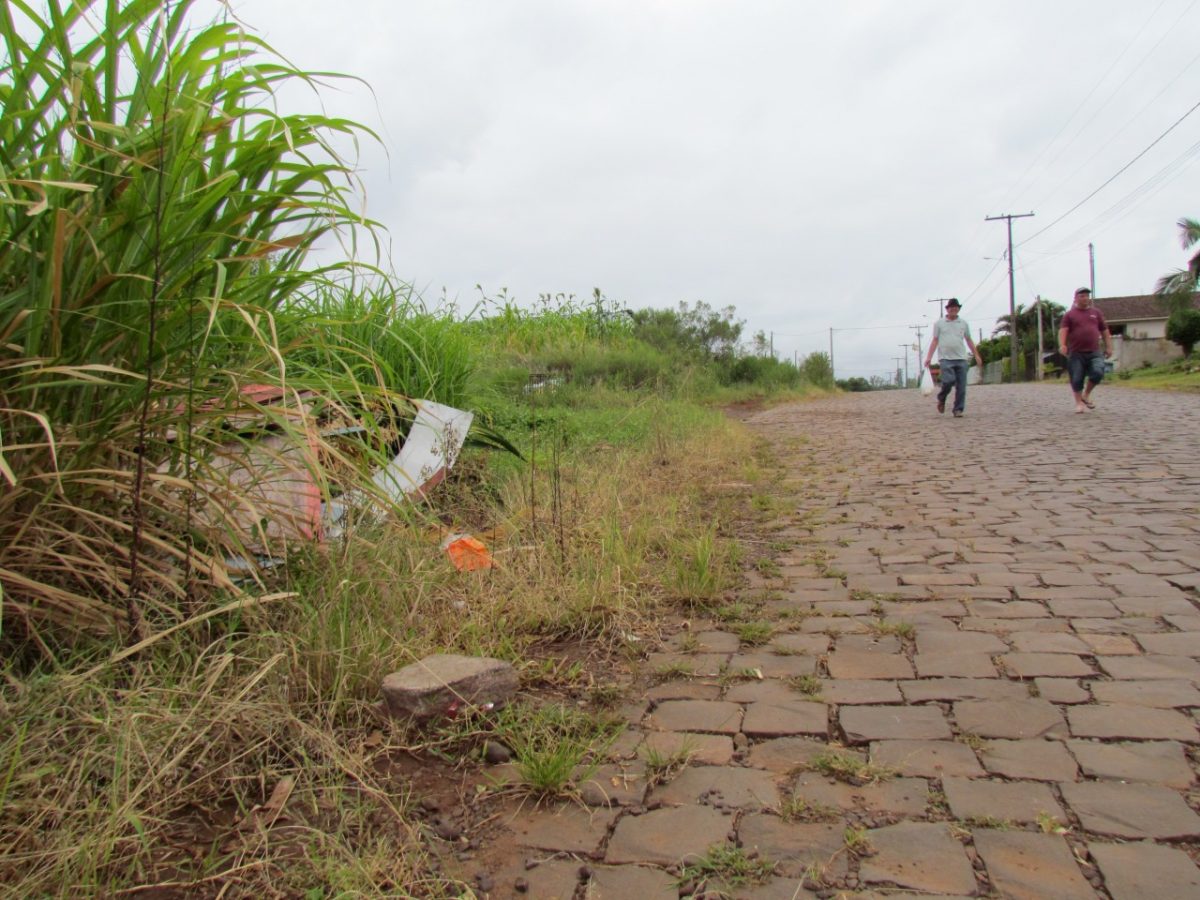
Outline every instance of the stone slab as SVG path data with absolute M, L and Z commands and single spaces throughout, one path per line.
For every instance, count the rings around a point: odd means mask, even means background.
M 1088 850 L 1104 879 L 1105 886 L 1113 900 L 1145 900 L 1152 897 L 1167 900 L 1200 900 L 1200 870 L 1182 850 L 1145 842 L 1118 844 L 1088 842 Z
M 999 896 L 1016 900 L 1041 900 L 1052 897 L 1056 900 L 1094 900 L 1096 892 L 1082 873 L 1066 840 L 1059 835 L 977 829 L 972 832 L 975 847 L 985 865 L 993 888 Z
M 952 814 L 962 820 L 992 818 L 1008 822 L 1025 823 L 1037 822 L 1040 815 L 1050 815 L 1062 822 L 1067 822 L 1067 817 L 1047 784 L 1039 782 L 1005 782 L 974 778 L 948 777 L 943 779 L 943 790 Z
M 989 773 L 1015 779 L 1023 779 L 1053 782 L 1075 781 L 1079 773 L 1076 761 L 1060 741 L 1055 740 L 1033 739 L 1029 740 L 988 740 L 979 752 L 979 758 Z
M 705 855 L 711 846 L 724 846 L 733 823 L 731 816 L 708 806 L 681 806 L 664 808 L 637 815 L 628 815 L 618 821 L 608 845 L 605 860 L 611 864 L 642 863 L 668 866 L 696 861 Z
M 1111 739 L 1166 740 L 1194 743 L 1200 739 L 1196 724 L 1192 718 L 1172 709 L 1159 709 L 1129 704 L 1095 704 L 1068 708 L 1066 712 L 1072 736 Z
M 906 822 L 870 831 L 868 838 L 875 853 L 861 860 L 859 875 L 861 882 L 868 885 L 893 885 L 929 893 L 974 894 L 976 886 L 974 872 L 962 844 L 953 838 L 944 824 Z
M 1200 817 L 1188 807 L 1178 792 L 1163 786 L 1099 782 L 1082 782 L 1060 785 L 1064 800 L 1079 818 L 1085 831 L 1100 835 L 1136 839 L 1148 838 L 1169 840 L 1200 836 Z
M 1066 741 L 1066 747 L 1075 758 L 1084 774 L 1092 778 L 1163 785 L 1181 790 L 1190 788 L 1195 777 L 1182 744 L 1170 741 L 1104 742 L 1079 740 Z
M 850 744 L 858 744 L 882 740 L 933 740 L 948 739 L 952 732 L 940 708 L 929 706 L 852 706 L 839 709 L 839 722 Z
M 686 768 L 667 784 L 656 787 L 651 791 L 648 802 L 659 802 L 665 805 L 685 805 L 701 803 L 721 809 L 740 809 L 757 810 L 778 807 L 779 792 L 772 774 L 761 769 L 729 766 L 696 766 Z
M 871 743 L 870 758 L 872 763 L 888 767 L 906 776 L 937 778 L 952 775 L 975 777 L 985 775 L 984 771 L 973 751 L 965 745 L 954 741 L 924 741 L 891 740 Z
M 737 734 L 740 730 L 743 709 L 741 705 L 725 701 L 674 700 L 660 703 L 650 716 L 649 723 L 652 728 L 668 731 L 690 731 L 729 734 Z
M 954 719 L 960 731 L 986 738 L 1023 739 L 1066 734 L 1067 727 L 1060 710 L 1053 704 L 1041 698 L 1028 698 L 1023 700 L 977 701 L 959 701 L 954 704 Z

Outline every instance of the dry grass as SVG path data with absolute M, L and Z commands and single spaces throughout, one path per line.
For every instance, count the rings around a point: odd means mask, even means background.
M 556 517 L 532 526 L 520 485 L 501 486 L 507 531 L 495 534 L 496 569 L 471 573 L 455 571 L 427 533 L 399 524 L 361 535 L 310 558 L 293 558 L 275 603 L 233 608 L 164 637 L 124 659 L 98 647 L 54 668 L 44 661 L 22 674 L 10 666 L 0 731 L 0 878 L 16 896 L 106 895 L 160 882 L 186 892 L 302 896 L 311 889 L 372 896 L 446 893 L 408 809 L 408 784 L 385 774 L 388 755 L 422 741 L 377 717 L 378 686 L 383 676 L 432 651 L 488 654 L 521 664 L 548 638 L 585 639 L 598 649 L 623 647 L 628 636 L 652 631 L 656 609 L 683 601 L 670 562 L 684 558 L 695 566 L 694 548 L 712 534 L 707 572 L 717 591 L 726 589 L 735 567 L 709 511 L 737 498 L 708 495 L 709 487 L 752 455 L 746 436 L 718 417 L 701 417 L 662 447 L 615 450 L 567 461 L 556 475 L 565 487 Z

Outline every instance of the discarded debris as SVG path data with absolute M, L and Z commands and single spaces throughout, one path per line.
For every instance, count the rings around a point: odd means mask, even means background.
M 382 684 L 382 692 L 388 712 L 394 716 L 422 721 L 445 716 L 453 716 L 474 710 L 491 709 L 502 705 L 515 694 L 519 686 L 519 677 L 511 664 L 498 659 L 436 653 L 385 677 Z
M 493 565 L 493 559 L 486 545 L 471 535 L 465 534 L 450 534 L 441 544 L 442 549 L 447 553 L 455 567 L 461 571 L 474 571 L 482 569 L 490 569 Z

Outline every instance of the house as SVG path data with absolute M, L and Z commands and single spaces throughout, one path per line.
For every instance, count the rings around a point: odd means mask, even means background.
M 1104 316 L 1114 337 L 1114 366 L 1116 370 L 1140 368 L 1145 365 L 1158 365 L 1182 357 L 1182 351 L 1178 345 L 1166 339 L 1166 325 L 1169 314 L 1168 303 L 1160 294 L 1095 298 L 1094 305 Z M 1193 308 L 1200 309 L 1200 292 L 1195 292 L 1191 299 Z

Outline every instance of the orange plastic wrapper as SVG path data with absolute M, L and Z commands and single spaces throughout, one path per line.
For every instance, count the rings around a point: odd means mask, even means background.
M 461 571 L 473 571 L 493 567 L 493 560 L 487 546 L 470 535 L 452 535 L 443 546 L 455 567 Z

